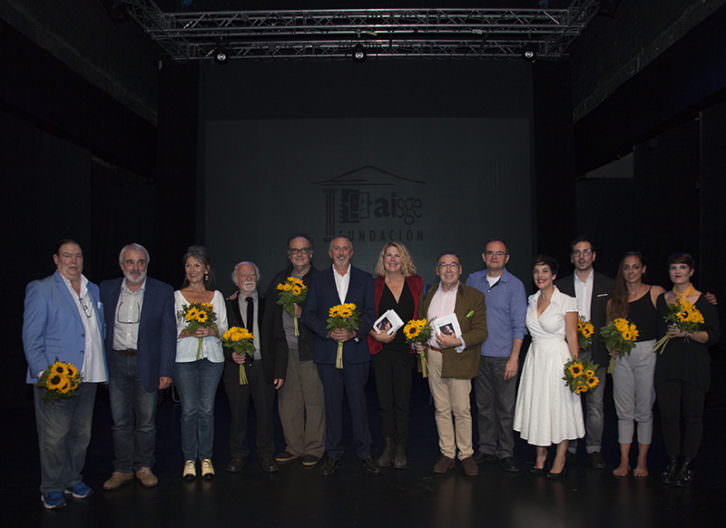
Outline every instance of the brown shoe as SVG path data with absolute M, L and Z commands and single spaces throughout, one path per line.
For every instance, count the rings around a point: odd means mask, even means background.
M 477 476 L 479 473 L 478 465 L 473 457 L 467 457 L 461 461 L 464 473 L 468 476 Z
M 136 477 L 143 486 L 149 488 L 156 487 L 159 481 L 149 467 L 141 467 L 136 473 Z
M 134 476 L 133 473 L 129 473 L 114 471 L 109 479 L 104 482 L 103 487 L 104 490 L 109 491 L 117 489 L 126 483 L 132 480 Z
M 433 468 L 434 473 L 443 474 L 454 468 L 455 463 L 454 459 L 442 455 L 436 463 Z

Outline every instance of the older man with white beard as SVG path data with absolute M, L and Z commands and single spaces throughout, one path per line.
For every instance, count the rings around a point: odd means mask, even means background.
M 150 260 L 148 251 L 140 244 L 132 243 L 121 248 L 119 262 L 124 277 L 105 281 L 100 284 L 100 298 L 105 307 L 106 337 L 105 344 L 109 373 L 109 393 L 113 421 L 114 471 L 102 487 L 108 491 L 116 489 L 136 477 L 144 487 L 155 487 L 159 481 L 152 471 L 155 447 L 155 419 L 159 390 L 169 387 L 172 381 L 176 349 L 176 328 L 173 289 L 170 285 L 147 276 L 147 270 Z

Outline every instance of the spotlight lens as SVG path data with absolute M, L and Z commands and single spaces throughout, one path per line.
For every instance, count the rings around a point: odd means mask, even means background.
M 534 52 L 530 50 L 528 50 L 524 52 L 524 56 L 526 59 L 530 59 L 534 58 Z
M 225 52 L 221 51 L 216 53 L 216 60 L 220 62 L 223 62 L 227 60 L 227 55 Z

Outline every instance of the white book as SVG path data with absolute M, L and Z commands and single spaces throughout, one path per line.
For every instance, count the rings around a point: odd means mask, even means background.
M 380 333 L 384 332 L 388 335 L 392 335 L 399 329 L 404 326 L 404 322 L 402 320 L 394 310 L 389 309 L 380 316 L 374 323 L 373 328 Z
M 431 324 L 434 334 L 441 334 L 452 335 L 458 338 L 462 335 L 461 329 L 456 315 L 453 313 L 441 317 L 437 317 L 431 321 Z

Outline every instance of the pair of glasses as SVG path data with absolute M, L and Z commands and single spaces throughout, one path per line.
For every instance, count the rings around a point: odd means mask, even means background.
M 303 254 L 308 252 L 312 249 L 308 247 L 306 248 L 288 248 L 288 252 L 292 255 L 297 254 Z
M 141 308 L 139 303 L 134 301 L 128 302 L 120 301 L 117 311 L 116 322 L 122 324 L 139 324 Z

